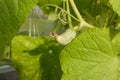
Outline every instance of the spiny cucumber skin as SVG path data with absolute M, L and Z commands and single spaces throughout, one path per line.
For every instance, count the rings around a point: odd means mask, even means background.
M 58 43 L 62 45 L 66 45 L 70 43 L 76 36 L 76 31 L 75 30 L 70 28 L 71 29 L 67 29 L 63 34 L 57 36 L 56 39 Z

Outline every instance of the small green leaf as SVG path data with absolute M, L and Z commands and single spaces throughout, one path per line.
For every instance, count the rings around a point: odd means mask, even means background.
M 60 56 L 60 61 L 63 73 L 62 78 L 62 80 L 119 80 L 119 70 L 120 64 L 119 66 L 120 61 L 119 57 L 120 51 L 120 32 L 116 30 L 112 29 L 105 28 L 103 29 L 93 28 L 95 29 L 88 29 L 86 30 L 82 33 L 68 45 L 61 51 Z
M 112 6 L 114 11 L 120 16 L 120 0 L 109 0 L 109 1 Z

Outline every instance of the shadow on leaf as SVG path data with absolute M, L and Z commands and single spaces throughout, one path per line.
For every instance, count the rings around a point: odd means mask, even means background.
M 27 52 L 31 55 L 33 56 L 41 54 L 40 58 L 39 59 L 39 64 L 40 70 L 39 68 L 41 75 L 41 80 L 60 80 L 61 78 L 62 73 L 60 64 L 59 59 L 59 54 L 63 47 L 63 46 L 58 45 L 54 40 L 52 40 L 46 39 L 44 44 L 40 45 L 36 48 L 34 50 L 28 51 L 24 51 Z

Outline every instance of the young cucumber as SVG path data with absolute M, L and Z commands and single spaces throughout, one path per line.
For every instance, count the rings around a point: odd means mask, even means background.
M 70 28 L 68 29 L 63 33 L 60 35 L 56 36 L 56 39 L 58 43 L 62 45 L 66 45 L 72 41 L 75 37 L 76 35 L 76 31 L 74 29 Z

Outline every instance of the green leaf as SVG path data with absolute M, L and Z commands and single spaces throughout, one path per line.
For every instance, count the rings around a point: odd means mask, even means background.
M 62 48 L 62 46 L 60 46 L 52 39 L 48 37 L 32 37 L 24 36 L 18 35 L 20 36 L 17 36 L 13 39 L 12 44 L 12 56 L 13 66 L 17 69 L 18 75 L 20 80 L 60 80 L 62 73 L 60 66 L 59 58 L 59 54 Z
M 105 29 L 96 28 L 92 29 L 88 29 L 86 30 L 82 33 L 68 45 L 61 51 L 60 56 L 60 61 L 63 73 L 62 78 L 62 80 L 118 80 L 119 78 L 119 70 L 120 64 L 119 66 L 120 61 L 119 57 L 120 51 L 120 32 L 116 30 L 112 29 L 104 28 Z
M 112 6 L 114 11 L 120 16 L 120 0 L 109 0 L 109 1 Z
M 0 0 L 0 58 L 2 58 L 4 53 L 5 49 L 6 46 L 10 45 L 11 41 L 13 37 L 19 29 L 25 20 L 26 18 L 29 14 L 32 9 L 38 2 L 38 0 Z

